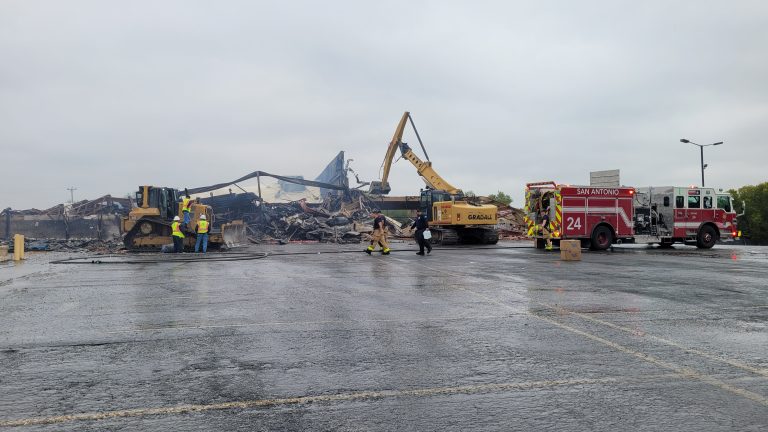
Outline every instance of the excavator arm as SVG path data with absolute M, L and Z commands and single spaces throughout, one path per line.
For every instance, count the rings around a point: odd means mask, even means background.
M 445 191 L 452 195 L 457 195 L 462 194 L 461 190 L 453 186 L 446 181 L 433 169 L 430 161 L 422 161 L 412 150 L 406 143 L 400 143 L 400 149 L 403 157 L 410 161 L 416 168 L 418 173 L 424 180 L 430 188 L 437 190 Z
M 406 111 L 403 115 L 399 123 L 391 141 L 387 149 L 384 160 L 381 179 L 380 181 L 372 181 L 370 185 L 370 192 L 376 194 L 387 194 L 392 190 L 388 182 L 388 177 L 393 161 L 395 153 L 402 141 L 402 136 L 409 117 L 409 112 Z
M 390 171 L 396 150 L 399 149 L 403 157 L 411 162 L 416 168 L 418 173 L 424 180 L 429 187 L 436 190 L 443 190 L 453 195 L 457 194 L 461 194 L 461 190 L 456 188 L 443 179 L 433 168 L 430 161 L 422 161 L 411 149 L 408 144 L 402 142 L 402 138 L 406 124 L 410 120 L 413 126 L 413 121 L 410 117 L 410 113 L 406 111 L 403 115 L 399 123 L 386 152 L 380 181 L 372 181 L 369 192 L 376 194 L 388 194 L 391 190 L 388 180 L 388 176 Z M 421 143 L 420 136 L 418 141 Z

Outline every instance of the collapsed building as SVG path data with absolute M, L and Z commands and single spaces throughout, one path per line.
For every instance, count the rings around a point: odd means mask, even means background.
M 368 224 L 372 210 L 382 208 L 378 203 L 359 190 L 349 188 L 347 172 L 348 167 L 342 150 L 314 180 L 306 180 L 300 176 L 283 176 L 257 171 L 232 181 L 209 186 L 187 189 L 193 198 L 199 198 L 201 203 L 212 206 L 217 223 L 228 223 L 234 220 L 242 220 L 247 223 L 250 240 L 257 243 L 266 242 L 313 241 L 339 243 L 358 243 L 366 233 L 373 230 Z M 401 223 L 391 218 L 390 225 L 391 235 L 405 235 Z M 256 178 L 257 186 L 246 186 L 241 183 Z M 230 186 L 234 186 L 242 192 L 235 192 Z M 270 183 L 266 180 L 270 178 L 277 181 Z
M 213 207 L 215 225 L 241 220 L 247 224 L 249 241 L 256 243 L 282 243 L 304 241 L 342 243 L 356 243 L 367 240 L 372 228 L 370 213 L 375 209 L 400 213 L 400 220 L 388 218 L 390 234 L 395 237 L 411 236 L 409 219 L 420 205 L 419 196 L 394 197 L 368 194 L 350 186 L 348 180 L 349 164 L 343 151 L 338 153 L 314 180 L 306 180 L 302 176 L 280 175 L 256 171 L 232 181 L 208 186 L 183 189 L 202 203 Z M 19 233 L 32 240 L 32 249 L 49 250 L 72 249 L 104 250 L 122 248 L 120 222 L 136 204 L 131 198 L 116 198 L 106 195 L 97 199 L 81 201 L 71 205 L 60 204 L 45 210 L 3 210 L 0 214 L 0 239 L 9 240 L 13 234 Z M 522 212 L 502 204 L 499 208 L 499 227 L 502 238 L 518 238 L 524 233 Z M 256 185 L 244 182 L 256 180 Z

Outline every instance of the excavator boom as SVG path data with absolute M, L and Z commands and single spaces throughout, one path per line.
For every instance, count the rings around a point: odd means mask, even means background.
M 370 192 L 376 194 L 388 194 L 391 190 L 388 181 L 388 177 L 394 157 L 395 153 L 402 142 L 402 138 L 406 124 L 409 118 L 409 112 L 406 111 L 403 115 L 399 123 L 386 152 L 383 164 L 381 180 L 379 181 L 372 181 L 370 187 Z
M 493 205 L 483 205 L 467 201 L 462 191 L 447 182 L 433 169 L 409 112 L 404 112 L 385 155 L 381 180 L 371 182 L 370 192 L 376 194 L 388 194 L 391 189 L 388 182 L 388 177 L 396 149 L 400 149 L 401 156 L 413 164 L 419 174 L 428 186 L 426 190 L 422 190 L 420 199 L 422 210 L 426 210 L 434 237 L 432 242 L 444 244 L 467 243 L 495 244 L 498 240 L 498 232 L 496 228 L 498 208 Z M 402 139 L 405 126 L 410 119 L 412 125 L 426 157 L 428 161 L 422 161 Z
M 409 112 L 406 111 L 402 116 L 386 152 L 383 165 L 381 181 L 371 181 L 369 193 L 387 195 L 391 190 L 388 180 L 388 176 L 393 162 L 395 153 L 399 149 L 403 157 L 411 162 L 416 168 L 418 173 L 424 180 L 428 187 L 437 190 L 445 190 L 453 195 L 462 193 L 462 191 L 451 185 L 440 176 L 432 167 L 430 161 L 422 161 L 412 150 L 407 143 L 402 143 L 402 138 L 406 124 L 409 120 L 413 123 Z

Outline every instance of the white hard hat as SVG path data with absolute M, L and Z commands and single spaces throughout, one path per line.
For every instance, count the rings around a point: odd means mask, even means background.
M 175 221 L 179 221 L 180 219 L 180 217 L 179 216 L 175 216 L 173 220 Z
M 201 221 L 202 220 L 205 220 L 206 218 L 206 214 L 205 216 L 204 214 L 200 216 Z

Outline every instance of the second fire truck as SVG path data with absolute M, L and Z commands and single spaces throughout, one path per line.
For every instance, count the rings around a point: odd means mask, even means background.
M 549 216 L 551 237 L 554 242 L 569 239 L 581 240 L 582 246 L 604 251 L 616 242 L 658 244 L 666 248 L 675 243 L 694 244 L 698 247 L 706 249 L 713 247 L 718 240 L 732 240 L 738 236 L 737 217 L 731 197 L 728 193 L 711 188 L 683 187 L 648 187 L 644 188 L 576 186 L 558 184 L 552 181 L 526 184 L 525 220 L 528 228 L 528 236 L 535 239 L 537 248 L 544 248 L 545 236 L 537 229 L 541 221 L 540 210 L 545 208 Z

